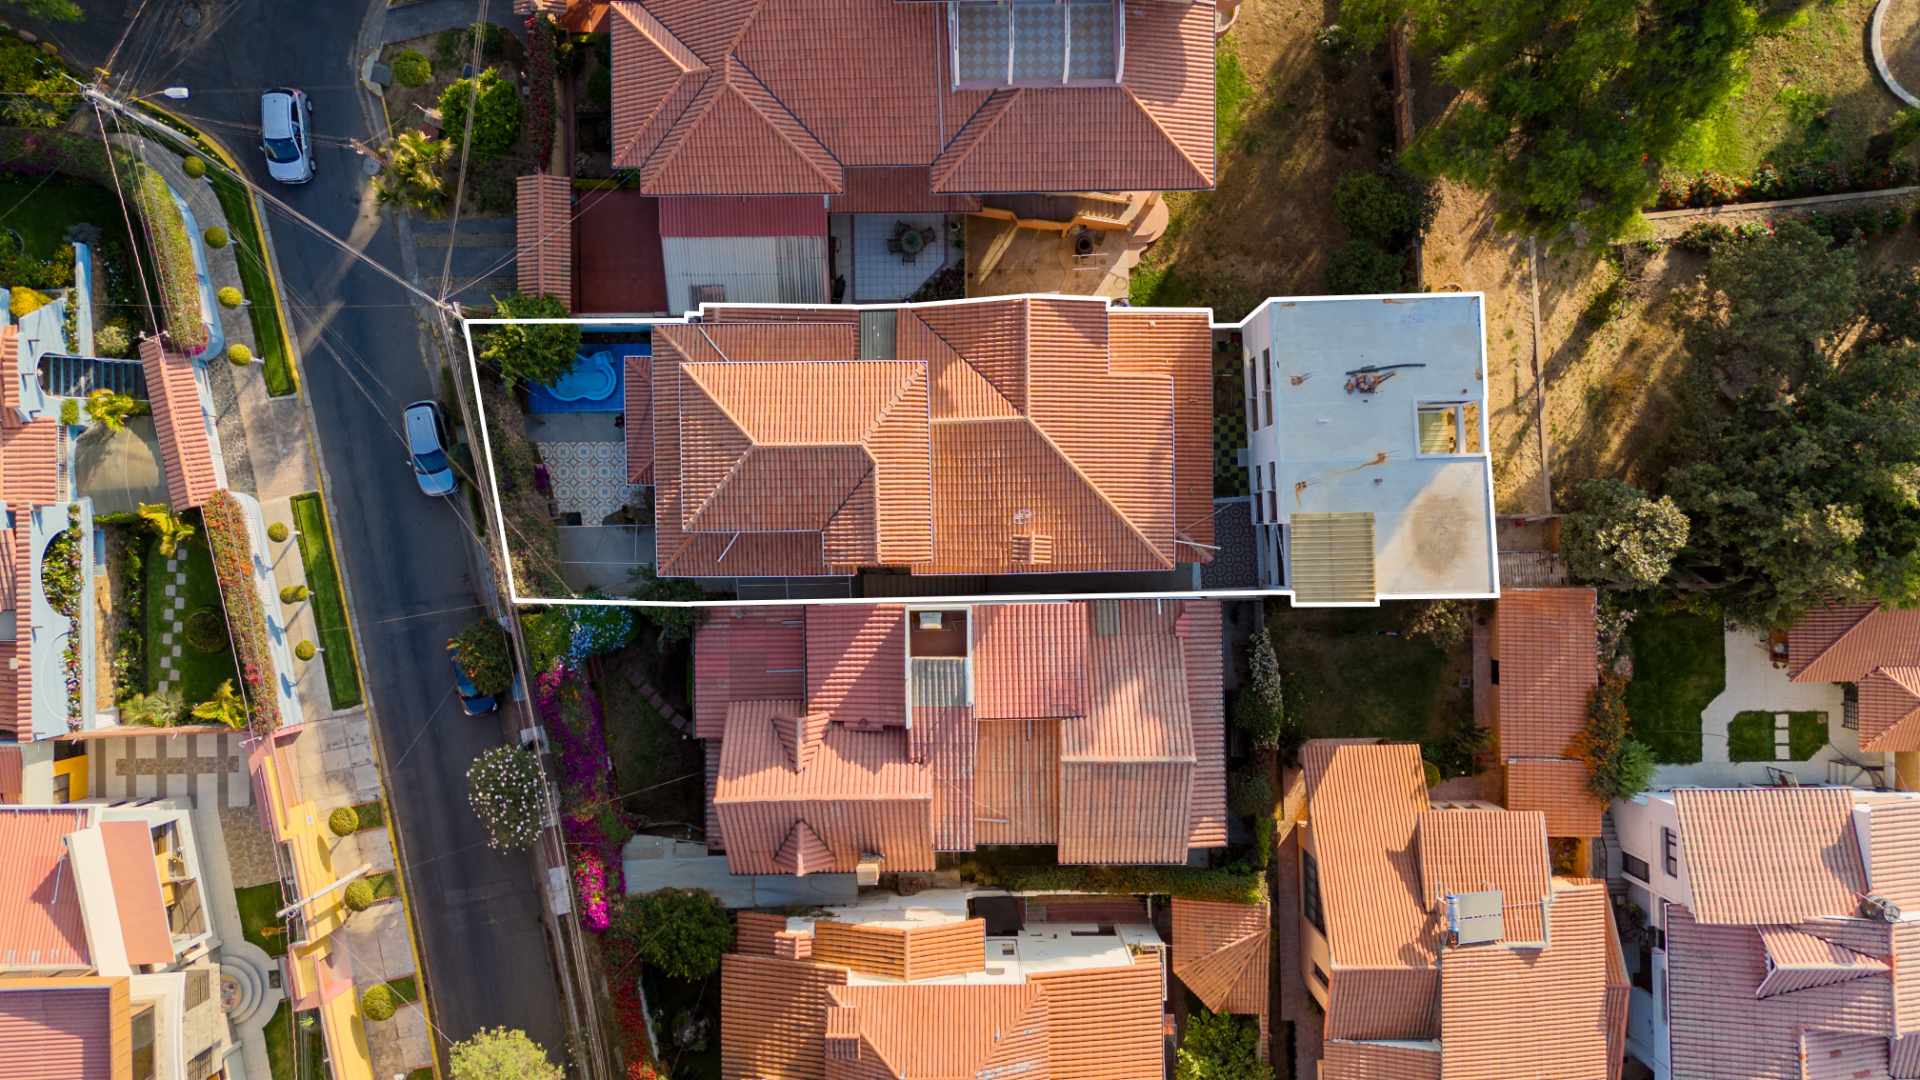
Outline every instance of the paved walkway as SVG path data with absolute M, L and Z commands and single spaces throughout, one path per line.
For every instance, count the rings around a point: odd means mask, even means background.
M 158 671 L 157 690 L 164 692 L 176 692 L 184 649 L 189 647 L 185 641 L 187 577 L 187 557 L 184 551 L 177 549 L 172 556 L 165 557 L 166 576 L 161 598 L 148 597 L 148 603 L 157 605 L 165 627 L 158 645 L 150 645 L 152 652 L 150 659 Z
M 289 499 L 284 497 L 262 502 L 262 511 L 269 528 L 275 524 L 285 525 L 288 531 L 287 540 L 276 542 L 268 537 L 268 551 L 263 554 L 273 569 L 276 594 L 282 588 L 308 585 Z M 297 656 L 292 659 L 297 669 L 296 692 L 310 716 L 321 716 L 330 712 L 330 692 L 326 679 L 323 655 L 318 651 L 310 661 L 300 661 Z M 310 598 L 290 604 L 279 603 L 281 617 L 291 643 L 310 641 L 318 648 L 320 642 Z
M 381 798 L 381 791 L 377 769 L 374 763 L 370 729 L 364 709 L 355 709 L 310 722 L 305 732 L 293 744 L 295 768 L 302 793 L 324 809 L 342 805 L 355 805 Z
M 248 1080 L 272 1080 L 262 1029 L 285 995 L 265 980 L 265 973 L 275 969 L 277 964 L 256 946 L 246 941 L 235 898 L 235 871 L 228 853 L 233 841 L 225 829 L 229 818 L 219 805 L 198 799 L 191 815 L 199 851 L 205 895 L 219 949 L 222 983 L 233 980 L 234 987 L 221 986 L 223 1002 L 230 993 L 251 1006 L 229 1014 L 234 1036 L 241 1046 L 243 1062 Z
M 190 797 L 196 807 L 245 807 L 251 804 L 251 787 L 242 740 L 246 735 L 236 732 L 178 731 L 87 740 L 91 787 L 100 797 L 112 800 L 165 797 Z

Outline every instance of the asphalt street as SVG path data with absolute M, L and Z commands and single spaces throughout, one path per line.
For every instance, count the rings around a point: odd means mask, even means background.
M 434 500 L 417 490 L 398 431 L 400 411 L 410 401 L 438 396 L 439 382 L 423 359 L 419 314 L 404 290 L 282 214 L 267 215 L 302 360 L 302 388 L 316 415 L 338 550 L 346 576 L 392 808 L 406 858 L 406 884 L 425 961 L 435 1026 L 452 1041 L 494 1024 L 522 1028 L 558 1056 L 566 1052 L 566 1029 L 530 858 L 492 852 L 467 804 L 465 769 L 475 755 L 504 739 L 497 717 L 468 719 L 453 696 L 444 642 L 480 613 L 465 496 Z M 341 0 L 83 0 L 85 23 L 44 28 L 81 67 L 98 67 L 131 24 L 114 65 L 113 92 L 124 98 L 185 84 L 189 100 L 164 102 L 219 138 L 255 179 L 337 237 L 398 272 L 404 267 L 398 230 L 373 202 L 362 162 L 347 140 L 369 138 L 357 83 L 356 39 L 370 8 Z M 318 176 L 294 189 L 269 182 L 257 146 L 259 92 L 269 86 L 302 87 L 314 101 Z

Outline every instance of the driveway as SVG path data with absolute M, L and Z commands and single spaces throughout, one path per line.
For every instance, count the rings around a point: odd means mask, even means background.
M 530 856 L 493 853 L 468 805 L 464 769 L 475 755 L 504 738 L 495 721 L 466 719 L 453 699 L 443 648 L 446 639 L 479 613 L 472 525 L 461 517 L 466 499 L 429 500 L 413 485 L 395 423 L 406 402 L 437 395 L 438 377 L 424 361 L 419 317 L 408 293 L 284 215 L 269 212 L 269 225 L 301 355 L 302 390 L 314 410 L 336 541 L 349 591 L 394 821 L 408 863 L 405 881 L 424 958 L 434 1022 L 443 1039 L 458 1040 L 487 1025 L 518 1026 L 559 1056 L 568 1042 Z M 130 19 L 133 27 L 113 67 L 131 86 L 114 85 L 124 97 L 186 83 L 193 96 L 176 104 L 228 147 L 263 187 L 269 184 L 254 147 L 259 91 L 272 84 L 303 87 L 314 100 L 318 174 L 312 184 L 273 191 L 330 233 L 403 274 L 409 258 L 391 221 L 378 213 L 349 140 L 369 138 L 357 82 L 359 39 L 378 40 L 385 1 L 290 4 L 279 0 L 82 0 L 88 21 L 72 26 L 36 27 L 84 68 L 101 64 Z

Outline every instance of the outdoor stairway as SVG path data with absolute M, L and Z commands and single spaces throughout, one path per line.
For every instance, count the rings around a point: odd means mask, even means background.
M 94 390 L 106 389 L 142 400 L 148 398 L 143 368 L 138 360 L 122 360 L 49 354 L 41 359 L 39 367 L 40 384 L 44 393 L 58 397 L 84 398 Z

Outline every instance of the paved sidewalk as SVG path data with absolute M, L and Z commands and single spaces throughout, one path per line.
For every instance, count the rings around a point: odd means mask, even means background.
M 284 587 L 307 585 L 303 561 L 298 544 L 298 535 L 288 499 L 283 497 L 262 502 L 262 511 L 269 528 L 276 523 L 285 525 L 288 531 L 287 540 L 278 542 L 268 538 L 269 550 L 263 554 L 273 568 L 276 593 Z M 317 652 L 311 660 L 302 661 L 296 656 L 293 661 L 297 669 L 296 693 L 314 717 L 330 712 L 330 693 L 326 678 L 323 653 Z M 311 598 L 292 604 L 278 604 L 290 643 L 312 641 L 318 648 L 320 639 L 312 612 L 312 602 Z

